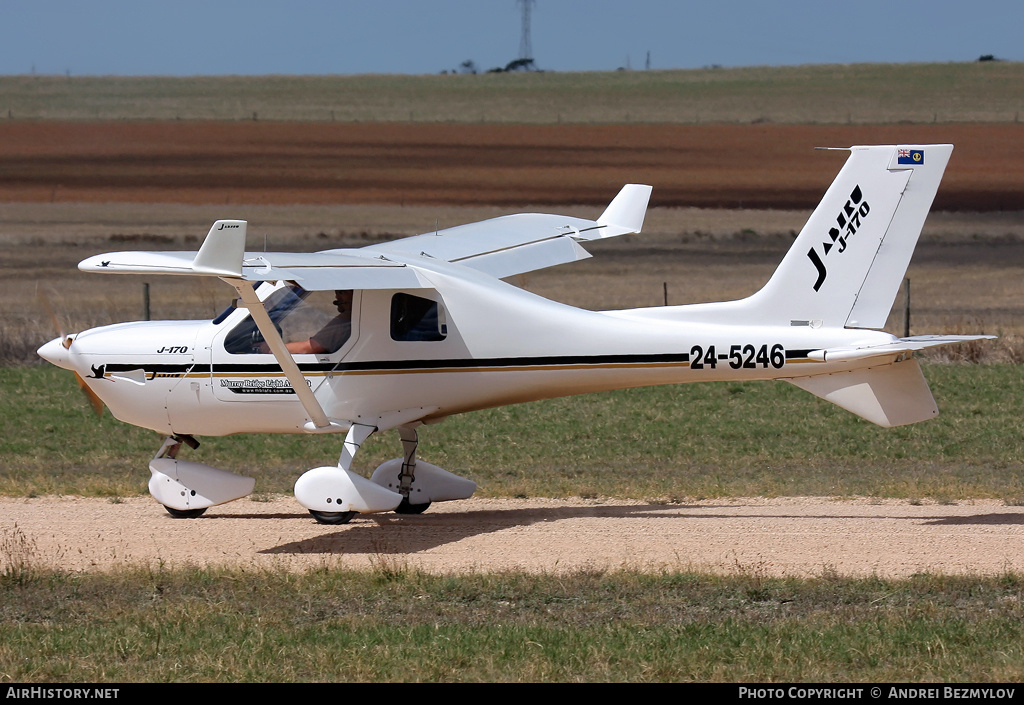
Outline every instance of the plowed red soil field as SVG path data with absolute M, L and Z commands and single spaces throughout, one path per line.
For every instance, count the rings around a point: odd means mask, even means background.
M 935 203 L 934 210 L 1019 210 L 1024 208 L 1024 124 L 989 124 L 856 126 L 740 125 L 582 125 L 392 124 L 229 122 L 10 122 L 0 123 L 0 202 L 29 201 L 228 203 L 369 203 L 469 205 L 570 204 L 604 205 L 625 181 L 653 184 L 652 206 L 690 206 L 724 208 L 808 208 L 814 206 L 844 160 L 842 154 L 813 153 L 813 147 L 877 143 L 952 143 L 957 146 Z

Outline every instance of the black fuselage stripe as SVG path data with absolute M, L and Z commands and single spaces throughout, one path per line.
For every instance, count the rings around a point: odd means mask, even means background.
M 463 358 L 374 361 L 357 361 L 341 363 L 299 363 L 298 367 L 303 374 L 378 371 L 395 371 L 421 369 L 467 369 L 540 367 L 689 364 L 690 358 L 689 353 L 607 355 L 585 356 L 547 356 L 470 359 Z M 104 366 L 106 373 L 124 372 L 141 369 L 145 372 L 158 375 L 179 374 L 257 375 L 282 374 L 281 367 L 274 363 L 260 364 L 244 363 L 192 364 L 138 364 L 111 363 Z M 807 358 L 811 350 L 786 350 L 786 360 Z

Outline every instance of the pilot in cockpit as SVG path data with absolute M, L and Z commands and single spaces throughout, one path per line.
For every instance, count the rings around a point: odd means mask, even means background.
M 347 341 L 351 333 L 351 327 L 353 294 L 353 290 L 336 290 L 334 304 L 338 311 L 338 315 L 333 318 L 316 333 L 306 340 L 290 342 L 285 345 L 292 354 L 322 354 L 335 352 Z
M 325 354 L 332 353 L 341 348 L 351 335 L 351 327 L 353 296 L 353 290 L 336 290 L 333 303 L 339 313 L 327 322 L 322 328 L 307 339 L 290 342 L 286 343 L 286 348 L 293 354 Z M 263 353 L 270 353 L 269 345 L 262 340 L 259 344 L 259 351 Z

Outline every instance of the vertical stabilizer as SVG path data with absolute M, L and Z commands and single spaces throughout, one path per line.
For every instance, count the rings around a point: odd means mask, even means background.
M 785 325 L 802 320 L 813 326 L 883 328 L 950 156 L 953 145 L 903 145 L 899 146 L 851 146 L 849 158 L 800 233 L 789 252 L 764 288 L 741 303 L 751 322 Z
M 874 258 L 846 324 L 848 327 L 881 329 L 885 323 L 905 274 L 952 151 L 952 145 L 897 146 L 889 165 L 890 170 L 909 169 L 910 177 L 900 203 Z

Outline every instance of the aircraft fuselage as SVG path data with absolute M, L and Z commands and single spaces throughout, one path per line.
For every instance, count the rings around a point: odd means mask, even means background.
M 725 325 L 687 320 L 688 306 L 601 312 L 588 311 L 551 301 L 491 278 L 458 273 L 457 286 L 446 262 L 421 269 L 437 289 L 424 295 L 437 299 L 445 325 L 443 340 L 395 340 L 389 330 L 394 290 L 365 290 L 356 293 L 351 336 L 342 349 L 330 354 L 293 356 L 328 417 L 356 421 L 398 412 L 405 419 L 429 422 L 455 414 L 513 403 L 632 387 L 705 381 L 783 379 L 851 369 L 851 365 L 813 359 L 814 350 L 884 344 L 896 339 L 882 332 L 833 328 Z M 309 418 L 271 353 L 228 353 L 224 339 L 249 316 L 241 307 L 219 321 L 135 322 L 97 328 L 80 333 L 64 357 L 120 420 L 168 434 L 223 435 L 246 432 L 300 433 Z

